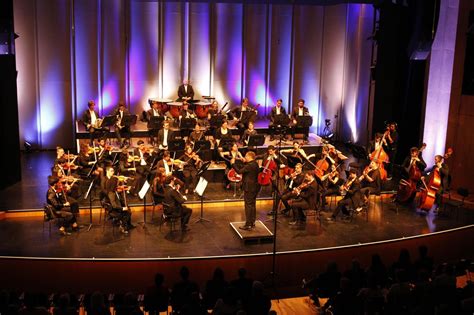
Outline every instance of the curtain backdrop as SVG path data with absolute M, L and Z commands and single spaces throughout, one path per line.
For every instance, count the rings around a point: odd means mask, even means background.
M 151 97 L 176 98 L 178 86 L 184 78 L 190 78 L 198 99 L 203 95 L 214 95 L 221 104 L 228 101 L 231 106 L 238 105 L 242 97 L 248 97 L 252 104 L 260 104 L 259 115 L 266 116 L 278 98 L 282 98 L 285 106 L 290 110 L 300 97 L 305 100 L 314 121 L 312 131 L 318 133 L 323 132 L 325 119 L 330 119 L 342 140 L 365 144 L 367 133 L 368 90 L 371 44 L 367 38 L 372 34 L 373 6 L 365 4 L 342 4 L 329 6 L 303 5 L 171 2 L 120 0 L 14 0 L 15 30 L 20 36 L 16 41 L 18 80 L 20 139 L 34 144 L 43 149 L 53 148 L 57 145 L 72 146 L 74 138 L 74 122 L 87 107 L 87 100 L 95 100 L 101 115 L 109 113 L 119 101 L 124 101 L 131 112 L 138 113 L 149 107 L 147 100 Z

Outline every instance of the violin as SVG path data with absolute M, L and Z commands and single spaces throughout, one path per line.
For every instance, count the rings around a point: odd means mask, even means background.
M 95 153 L 93 152 L 97 153 L 100 152 L 100 147 L 89 147 L 87 153 L 90 155 Z
M 341 196 L 345 196 L 350 188 L 351 186 L 357 178 L 357 176 L 354 176 L 354 177 L 342 185 L 341 184 L 340 191 Z
M 297 196 L 301 193 L 301 191 L 305 190 L 307 188 L 311 185 L 313 181 L 305 181 L 297 187 L 293 189 L 293 193 Z
M 134 162 L 140 162 L 141 159 L 140 156 L 130 155 L 128 155 L 127 160 L 128 164 L 129 163 L 136 161 Z
M 132 177 L 128 177 L 123 175 L 113 175 L 113 177 L 117 178 L 119 182 L 126 182 L 127 180 L 131 178 Z
M 363 171 L 360 177 L 359 176 L 359 181 L 362 181 L 368 174 L 370 172 L 373 170 L 370 166 L 370 165 L 366 167 Z

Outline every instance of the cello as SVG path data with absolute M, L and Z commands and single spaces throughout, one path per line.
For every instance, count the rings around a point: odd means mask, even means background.
M 273 158 L 268 158 L 266 163 L 265 164 L 265 165 L 261 171 L 258 175 L 258 180 L 257 178 L 258 183 L 262 186 L 266 186 L 270 184 L 271 182 L 272 177 L 273 173 L 277 169 L 277 165 Z
M 422 171 L 417 167 L 416 162 L 410 164 L 407 170 L 408 176 L 408 180 L 402 179 L 401 178 L 397 192 L 396 199 L 397 201 L 403 203 L 407 202 L 413 198 L 416 193 L 417 185 L 420 180 L 422 176 Z M 416 157 L 418 158 L 420 154 L 426 147 L 426 143 L 422 143 L 424 144 L 418 149 L 418 153 Z

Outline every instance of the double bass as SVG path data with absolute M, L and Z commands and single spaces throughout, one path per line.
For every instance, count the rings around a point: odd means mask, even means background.
M 379 148 L 373 151 L 370 155 L 370 159 L 372 162 L 372 160 L 376 161 L 379 165 L 380 177 L 383 182 L 387 179 L 387 172 L 384 167 L 384 163 L 388 163 L 389 159 L 388 154 L 384 151 L 383 146 L 384 141 L 385 143 L 385 139 L 387 132 L 388 131 L 386 131 L 381 139 Z
M 407 171 L 408 175 L 408 180 L 402 179 L 401 178 L 397 192 L 396 199 L 399 202 L 403 203 L 407 202 L 412 199 L 416 192 L 417 188 L 417 184 L 420 180 L 422 176 L 422 171 L 418 167 L 416 163 L 411 163 Z M 420 154 L 426 147 L 426 143 L 422 143 L 424 144 L 419 148 L 417 156 L 418 158 Z
M 437 166 L 431 173 L 427 182 L 422 178 L 422 182 L 424 187 L 421 189 L 419 201 L 418 208 L 422 210 L 429 211 L 432 207 L 434 203 L 436 198 L 436 194 L 439 189 L 441 185 L 441 177 Z
M 440 172 L 438 167 L 435 167 L 432 172 L 431 172 L 427 182 L 422 177 L 421 179 L 424 187 L 421 189 L 419 201 L 418 208 L 427 211 L 429 211 L 432 207 L 436 199 L 436 195 L 442 184 L 442 180 Z M 453 153 L 453 148 L 448 148 L 447 152 L 443 156 L 444 161 L 450 157 Z

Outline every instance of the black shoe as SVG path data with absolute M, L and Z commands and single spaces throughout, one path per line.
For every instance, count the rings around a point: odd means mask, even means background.
M 297 225 L 298 223 L 298 221 L 294 220 L 296 221 L 291 221 L 290 220 L 289 225 Z
M 183 225 L 185 226 L 182 226 L 181 230 L 183 231 L 181 232 L 189 232 L 191 230 L 187 225 Z
M 251 224 L 250 226 L 248 225 L 243 225 L 245 226 L 240 226 L 239 229 L 244 230 L 251 230 L 252 228 Z
M 267 212 L 268 217 L 269 216 L 271 216 L 275 215 L 275 211 L 272 210 L 272 211 Z
M 283 209 L 285 210 L 281 210 L 280 214 L 287 216 L 288 216 L 289 212 L 289 210 L 287 209 Z

